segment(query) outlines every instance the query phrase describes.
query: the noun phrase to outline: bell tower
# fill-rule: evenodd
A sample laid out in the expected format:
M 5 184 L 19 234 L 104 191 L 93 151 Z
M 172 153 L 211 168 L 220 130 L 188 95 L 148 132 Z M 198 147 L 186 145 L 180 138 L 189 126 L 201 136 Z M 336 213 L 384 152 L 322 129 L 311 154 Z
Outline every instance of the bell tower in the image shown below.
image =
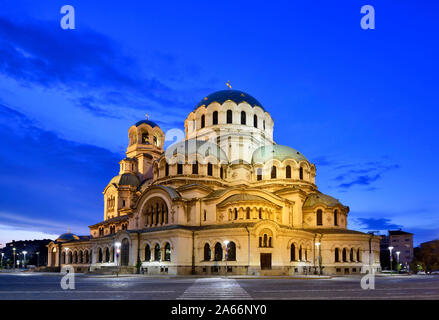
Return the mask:
M 137 163 L 137 170 L 144 179 L 149 179 L 153 177 L 153 162 L 164 152 L 163 148 L 164 144 L 165 136 L 163 132 L 157 124 L 147 119 L 146 120 L 142 120 L 131 126 L 128 132 L 129 138 L 129 145 L 126 152 L 127 157 L 130 158 L 135 159 Z

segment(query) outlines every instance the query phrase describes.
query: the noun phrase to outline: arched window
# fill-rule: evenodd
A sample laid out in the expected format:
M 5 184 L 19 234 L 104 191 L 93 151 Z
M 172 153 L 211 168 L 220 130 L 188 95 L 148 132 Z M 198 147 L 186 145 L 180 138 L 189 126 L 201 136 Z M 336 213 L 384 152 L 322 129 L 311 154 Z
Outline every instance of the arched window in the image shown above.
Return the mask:
M 167 261 L 171 261 L 171 250 L 170 243 L 166 243 L 165 246 L 165 259 L 163 260 Z
M 259 168 L 257 170 L 257 181 L 263 180 L 262 179 L 262 170 L 263 169 Z
M 338 226 L 338 213 L 337 209 L 335 210 L 334 211 L 334 226 Z
M 340 262 L 339 251 L 339 250 L 340 249 L 336 248 L 334 253 L 335 255 L 335 262 Z
M 271 171 L 271 179 L 275 179 L 277 174 L 277 170 L 276 166 L 272 166 Z
M 64 252 L 62 252 L 62 257 L 61 264 L 66 264 L 66 253 Z
M 204 128 L 205 126 L 205 115 L 202 115 L 201 118 L 201 128 Z
M 289 179 L 291 178 L 291 166 L 287 165 L 286 168 L 286 178 Z
M 292 261 L 296 261 L 296 248 L 294 242 L 293 244 L 291 244 L 290 258 L 291 256 L 290 260 Z
M 237 220 L 238 218 L 238 211 L 236 207 L 234 210 L 234 220 Z
M 360 249 L 357 249 L 356 255 L 357 261 L 358 262 L 362 261 L 361 260 L 360 257 Z
M 99 251 L 98 262 L 101 263 L 103 262 L 103 252 L 101 248 L 99 248 Z
M 227 261 L 236 261 L 236 246 L 234 242 L 232 241 L 227 244 Z
M 262 219 L 262 208 L 259 208 L 259 219 Z
M 220 170 L 220 178 L 223 179 L 223 168 L 221 165 Z
M 105 262 L 109 262 L 110 260 L 110 252 L 108 246 L 105 250 Z
M 232 110 L 227 110 L 227 115 L 226 113 L 227 117 L 227 123 L 230 124 L 233 122 L 233 115 Z
M 161 254 L 160 245 L 157 243 L 154 248 L 154 260 L 156 261 L 160 261 L 161 259 Z
M 192 164 L 192 174 L 198 174 L 198 162 L 196 162 Z
M 215 251 L 214 260 L 217 261 L 221 261 L 222 259 L 223 254 L 222 249 L 222 247 L 220 243 L 218 241 L 215 245 Z
M 302 246 L 300 246 L 299 249 L 299 261 L 302 261 Z
M 254 127 L 257 128 L 258 126 L 258 120 L 257 115 L 254 115 Z
M 354 251 L 352 247 L 350 250 L 350 261 L 353 262 L 354 262 Z
M 213 168 L 212 163 L 208 163 L 207 170 L 207 172 L 208 176 L 212 176 L 213 174 Z
M 268 238 L 267 234 L 264 234 L 263 239 L 263 246 L 266 247 L 268 246 Z
M 299 176 L 300 180 L 303 180 L 303 167 L 300 167 L 299 170 Z
M 211 259 L 211 251 L 210 246 L 207 242 L 204 246 L 204 261 L 210 261 Z
M 214 111 L 212 115 L 212 125 L 217 125 L 218 123 L 218 111 Z
M 305 261 L 308 261 L 308 251 L 305 247 L 304 251 Z
M 179 163 L 177 165 L 177 174 L 183 174 L 183 164 Z
M 250 219 L 250 209 L 248 206 L 246 209 L 246 219 Z
M 149 135 L 146 131 L 145 133 L 142 133 L 142 144 L 149 144 Z
M 343 262 L 347 262 L 347 252 L 345 247 L 342 252 L 342 258 Z
M 241 124 L 244 125 L 246 124 L 246 115 L 245 111 L 242 111 L 241 114 Z
M 265 124 L 265 120 L 263 120 L 263 127 L 264 131 L 266 128 Z
M 169 164 L 167 163 L 165 163 L 165 175 L 166 177 L 169 176 Z
M 318 209 L 316 215 L 317 213 L 317 225 L 321 226 L 322 224 L 323 219 L 322 218 L 322 210 L 320 209 Z
M 72 264 L 73 262 L 73 254 L 71 250 L 68 254 L 68 264 Z
M 145 247 L 145 257 L 144 261 L 150 261 L 151 259 L 151 249 L 148 243 Z
M 89 250 L 85 251 L 85 263 L 89 263 L 90 262 L 89 257 L 89 251 L 87 251 Z

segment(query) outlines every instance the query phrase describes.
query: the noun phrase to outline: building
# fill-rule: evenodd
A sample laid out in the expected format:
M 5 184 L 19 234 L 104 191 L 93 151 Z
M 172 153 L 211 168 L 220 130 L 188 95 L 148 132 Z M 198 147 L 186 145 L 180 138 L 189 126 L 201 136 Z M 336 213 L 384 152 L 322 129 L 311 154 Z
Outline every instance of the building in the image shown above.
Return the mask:
M 23 261 L 26 260 L 26 265 L 43 266 L 47 264 L 47 250 L 46 246 L 53 240 L 47 239 L 41 240 L 26 240 L 14 241 L 7 243 L 1 250 L 2 255 L 3 259 L 2 264 L 4 266 L 13 267 L 14 262 L 20 261 L 18 266 L 16 263 L 16 267 L 23 266 Z M 15 259 L 13 258 L 15 253 Z
M 341 274 L 359 273 L 364 266 L 379 271 L 379 245 L 380 237 L 347 229 L 349 208 L 336 199 L 319 191 L 315 183 L 316 167 L 300 152 L 290 147 L 276 144 L 273 139 L 274 122 L 269 113 L 255 98 L 245 92 L 234 90 L 223 90 L 211 94 L 201 100 L 189 114 L 185 122 L 185 138 L 163 150 L 165 136 L 160 127 L 150 120 L 141 120 L 128 129 L 129 142 L 125 158 L 120 161 L 120 174 L 112 178 L 103 192 L 105 201 L 104 220 L 90 226 L 90 236 L 80 237 L 70 233 L 64 234 L 49 245 L 49 264 L 54 267 L 71 263 L 77 270 L 106 271 L 119 267 L 125 272 L 135 272 L 137 268 L 148 274 L 283 274 L 288 275 L 308 273 Z M 120 257 L 115 253 L 120 244 Z
M 392 246 L 392 254 L 394 261 L 399 261 L 403 267 L 408 267 L 413 259 L 413 234 L 408 232 L 403 231 L 401 230 L 388 231 L 388 235 L 383 237 L 380 244 L 381 256 L 384 257 L 388 257 L 385 259 L 389 260 L 389 253 L 390 255 L 389 247 Z M 387 260 L 382 263 L 387 265 Z

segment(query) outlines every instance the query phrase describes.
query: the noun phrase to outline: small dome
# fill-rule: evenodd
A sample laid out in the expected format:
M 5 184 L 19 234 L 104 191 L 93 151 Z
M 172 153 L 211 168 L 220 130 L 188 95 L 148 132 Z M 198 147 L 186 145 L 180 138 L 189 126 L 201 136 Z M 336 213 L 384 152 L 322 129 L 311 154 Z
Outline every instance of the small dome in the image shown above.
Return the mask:
M 78 240 L 81 239 L 76 235 L 72 233 L 63 233 L 65 234 L 62 234 L 55 240 L 59 242 L 65 241 L 69 241 Z
M 140 126 L 142 124 L 146 124 L 152 127 L 153 128 L 158 126 L 155 122 L 148 120 L 142 120 L 140 121 L 139 121 L 136 123 L 135 124 L 136 127 Z
M 137 187 L 140 185 L 140 180 L 138 176 L 134 174 L 130 173 L 123 173 L 112 178 L 109 184 L 116 183 L 114 184 L 123 185 L 129 185 Z
M 318 204 L 323 204 L 330 207 L 333 207 L 337 205 L 341 205 L 341 204 L 338 199 L 336 199 L 330 196 L 326 195 L 322 193 L 313 193 L 309 194 L 305 201 L 302 208 L 313 207 Z
M 230 100 L 238 104 L 242 102 L 247 102 L 250 106 L 255 107 L 257 106 L 261 108 L 265 111 L 263 107 L 260 102 L 250 95 L 242 91 L 236 90 L 221 90 L 208 95 L 199 102 L 194 109 L 194 111 L 203 105 L 207 106 L 212 103 L 215 102 L 222 104 L 226 101 Z
M 281 145 L 268 145 L 260 147 L 253 152 L 252 159 L 252 163 L 264 163 L 272 159 L 276 159 L 282 162 L 287 159 L 293 159 L 298 162 L 302 160 L 308 161 L 303 154 L 296 150 L 290 147 Z
M 166 157 L 170 158 L 178 153 L 182 154 L 186 157 L 190 155 L 197 154 L 203 157 L 213 156 L 220 161 L 224 161 L 229 162 L 226 153 L 218 145 L 213 143 L 209 141 L 193 139 L 188 139 L 174 144 L 168 147 L 165 153 Z

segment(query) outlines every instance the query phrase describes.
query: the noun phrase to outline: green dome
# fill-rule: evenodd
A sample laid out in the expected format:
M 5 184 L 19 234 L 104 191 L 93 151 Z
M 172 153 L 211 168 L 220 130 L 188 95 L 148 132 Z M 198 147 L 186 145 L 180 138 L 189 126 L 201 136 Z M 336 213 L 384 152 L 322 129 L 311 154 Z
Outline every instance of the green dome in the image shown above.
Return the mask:
M 333 207 L 337 205 L 341 205 L 341 204 L 338 199 L 336 199 L 330 196 L 326 195 L 322 193 L 312 193 L 310 194 L 309 194 L 305 201 L 303 205 L 304 208 L 309 207 L 313 207 L 318 204 L 323 204 L 330 207 Z
M 140 185 L 140 180 L 138 176 L 134 174 L 129 173 L 125 173 L 114 177 L 111 179 L 110 184 L 114 183 L 118 185 L 129 185 L 137 187 Z
M 253 152 L 252 159 L 252 163 L 265 163 L 272 159 L 276 159 L 282 162 L 287 159 L 293 159 L 298 162 L 302 160 L 308 161 L 303 154 L 296 150 L 290 147 L 281 145 L 268 145 L 260 147 Z

